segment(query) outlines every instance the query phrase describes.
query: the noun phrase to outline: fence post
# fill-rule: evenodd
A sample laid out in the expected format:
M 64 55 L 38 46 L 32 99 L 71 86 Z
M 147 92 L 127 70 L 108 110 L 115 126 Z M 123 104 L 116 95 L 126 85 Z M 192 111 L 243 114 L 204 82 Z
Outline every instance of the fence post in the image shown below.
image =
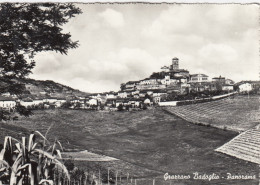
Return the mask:
M 109 181 L 109 167 L 108 169 L 108 178 L 107 176 L 108 180 L 107 178 L 108 182 L 108 185 L 110 184 Z
M 117 181 L 118 171 L 116 171 L 116 180 L 115 185 L 117 185 Z
M 127 173 L 127 182 L 128 184 L 129 174 L 129 173 Z
M 101 184 L 101 177 L 100 168 L 99 171 L 99 184 Z
M 153 185 L 155 185 L 155 179 L 153 179 Z
M 137 185 L 137 180 L 135 178 L 135 185 Z

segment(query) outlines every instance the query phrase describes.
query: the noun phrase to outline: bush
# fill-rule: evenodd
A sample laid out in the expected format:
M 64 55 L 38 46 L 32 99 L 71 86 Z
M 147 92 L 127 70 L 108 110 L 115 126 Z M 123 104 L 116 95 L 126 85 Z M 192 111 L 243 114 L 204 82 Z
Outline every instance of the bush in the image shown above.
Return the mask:
M 28 116 L 33 115 L 32 109 L 28 108 L 25 108 L 27 107 L 20 105 L 22 104 L 17 104 L 16 107 L 16 111 L 21 115 L 25 116 L 26 117 L 30 117 Z
M 72 103 L 68 101 L 67 101 L 61 105 L 61 108 L 65 108 L 66 109 L 71 107 L 72 105 Z
M 0 183 L 17 184 L 35 185 L 42 184 L 53 184 L 54 180 L 54 173 L 57 172 L 64 174 L 68 178 L 70 177 L 66 168 L 57 158 L 57 157 L 61 158 L 60 151 L 56 148 L 57 142 L 55 141 L 53 145 L 48 146 L 44 144 L 49 142 L 41 133 L 37 132 L 43 139 L 43 146 L 40 142 L 36 142 L 36 137 L 33 133 L 27 138 L 23 136 L 21 141 L 18 140 L 9 136 L 5 137 L 4 145 L 1 148 L 0 159 L 1 163 L 0 165 L 2 174 L 0 177 Z M 49 148 L 48 150 L 45 150 L 45 146 Z
M 143 110 L 146 110 L 148 108 L 146 104 L 143 104 Z
M 118 111 L 123 111 L 123 105 L 121 104 L 117 107 L 118 109 Z
M 1 109 L 0 110 L 0 121 L 4 120 L 5 121 L 9 120 L 10 118 L 10 114 L 7 110 Z

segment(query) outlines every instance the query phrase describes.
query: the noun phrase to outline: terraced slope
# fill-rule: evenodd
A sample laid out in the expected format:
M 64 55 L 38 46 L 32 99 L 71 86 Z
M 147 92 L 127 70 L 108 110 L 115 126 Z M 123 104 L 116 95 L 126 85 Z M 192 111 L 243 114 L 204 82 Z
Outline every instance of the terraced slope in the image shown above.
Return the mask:
M 216 149 L 217 152 L 221 152 L 235 157 L 241 159 L 255 163 L 260 164 L 260 130 L 255 128 L 244 132 L 237 136 L 227 143 L 220 147 Z
M 198 124 L 210 125 L 219 128 L 232 130 L 241 132 L 254 127 L 260 122 L 260 113 L 259 109 L 260 105 L 260 96 L 253 96 L 248 98 L 247 96 L 237 96 L 232 99 L 230 98 L 211 102 L 180 106 L 172 107 L 167 107 L 163 109 L 178 116 L 190 122 Z

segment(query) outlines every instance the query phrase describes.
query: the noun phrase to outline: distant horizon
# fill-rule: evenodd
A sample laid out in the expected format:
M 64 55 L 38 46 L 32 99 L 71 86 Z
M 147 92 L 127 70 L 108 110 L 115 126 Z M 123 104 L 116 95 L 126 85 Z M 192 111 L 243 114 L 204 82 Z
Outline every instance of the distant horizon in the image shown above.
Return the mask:
M 66 85 L 84 92 L 94 93 L 120 90 L 120 84 L 129 81 L 141 80 L 148 77 L 154 72 L 159 72 L 161 67 L 170 65 L 173 57 L 179 58 L 179 65 L 181 69 L 187 69 L 191 74 L 202 73 L 207 75 L 211 78 L 221 76 L 231 79 L 237 82 L 244 80 L 259 80 L 259 63 L 258 6 L 254 4 L 246 5 L 233 4 L 219 5 L 210 4 L 206 5 L 164 4 L 151 5 L 147 4 L 76 4 L 82 9 L 83 14 L 77 16 L 64 26 L 64 31 L 72 33 L 72 40 L 79 40 L 80 47 L 69 51 L 67 56 L 52 52 L 38 53 L 35 58 L 36 66 L 29 77 L 38 80 L 51 80 Z

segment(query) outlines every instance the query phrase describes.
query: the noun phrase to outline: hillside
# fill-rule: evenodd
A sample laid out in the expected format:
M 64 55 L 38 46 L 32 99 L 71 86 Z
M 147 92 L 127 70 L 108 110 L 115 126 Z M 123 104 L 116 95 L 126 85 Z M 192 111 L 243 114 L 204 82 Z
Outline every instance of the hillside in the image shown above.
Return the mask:
M 24 94 L 29 94 L 37 96 L 47 95 L 60 97 L 75 96 L 84 96 L 88 95 L 88 93 L 80 91 L 81 90 L 74 89 L 68 86 L 49 80 L 37 80 L 26 78 L 28 79 L 16 79 L 15 81 L 18 83 L 23 84 L 25 90 Z M 1 85 L 1 80 L 0 83 Z
M 1 141 L 3 141 L 3 136 L 8 134 L 13 135 L 18 134 L 15 132 L 10 133 L 8 129 L 24 133 L 23 129 L 27 128 L 29 132 L 35 130 L 45 133 L 51 125 L 47 138 L 53 141 L 56 138 L 60 140 L 65 149 L 81 149 L 119 159 L 119 160 L 106 162 L 78 161 L 78 165 L 83 168 L 88 168 L 95 163 L 108 167 L 113 171 L 119 170 L 124 176 L 128 173 L 138 179 L 137 184 L 148 185 L 152 184 L 151 178 L 156 178 L 156 184 L 169 185 L 171 182 L 163 180 L 163 176 L 166 172 L 170 174 L 191 174 L 197 172 L 209 174 L 213 172 L 224 177 L 226 173 L 239 174 L 247 173 L 258 175 L 258 167 L 256 164 L 247 162 L 215 151 L 215 149 L 221 146 L 229 141 L 238 134 L 231 131 L 196 125 L 166 113 L 158 107 L 153 110 L 149 110 L 132 112 L 106 112 L 79 110 L 50 109 L 34 111 L 34 115 L 28 118 L 24 117 L 16 121 L 7 123 L 9 127 L 5 126 L 4 135 L 0 134 Z M 197 180 L 195 181 L 191 180 L 172 181 L 176 184 L 192 184 L 196 185 L 209 184 L 249 185 L 256 184 L 257 180 L 230 180 L 222 179 L 210 181 Z M 139 178 L 145 178 L 143 181 Z M 89 155 L 84 156 L 89 158 Z

